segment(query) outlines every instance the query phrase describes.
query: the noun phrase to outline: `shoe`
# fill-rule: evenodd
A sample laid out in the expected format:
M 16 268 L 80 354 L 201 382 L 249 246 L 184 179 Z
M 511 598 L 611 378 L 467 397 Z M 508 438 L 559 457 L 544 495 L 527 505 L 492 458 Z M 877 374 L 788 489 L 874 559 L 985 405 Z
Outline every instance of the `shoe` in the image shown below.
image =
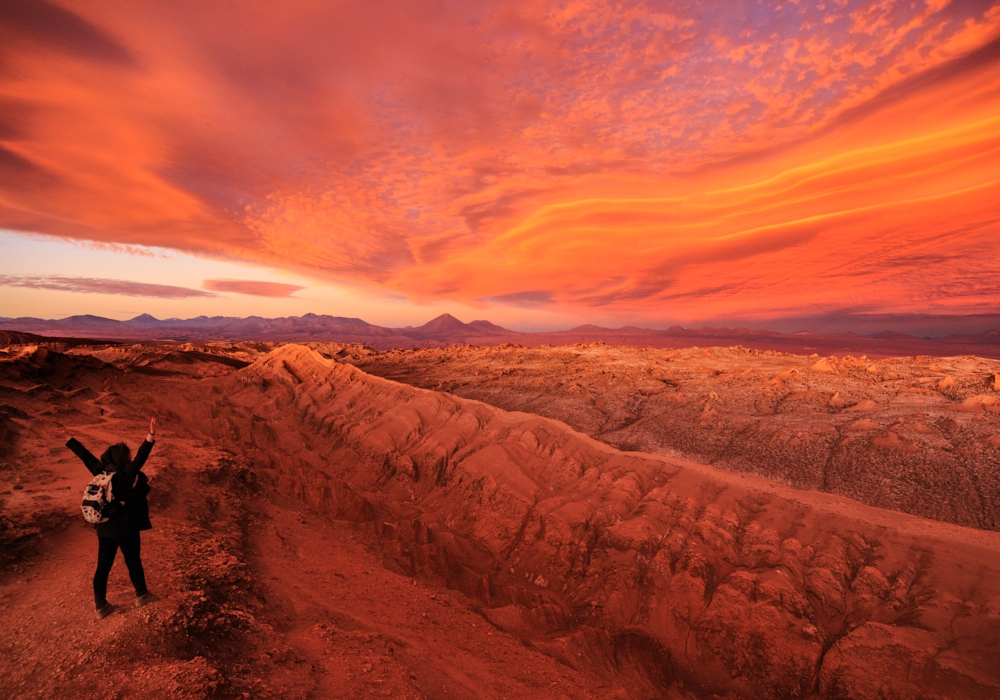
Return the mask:
M 135 607 L 138 608 L 142 607 L 150 603 L 160 600 L 160 597 L 155 594 L 148 591 L 141 596 L 137 596 L 135 600 Z
M 97 619 L 101 620 L 105 618 L 109 615 L 118 607 L 106 601 L 104 605 L 96 609 L 95 614 Z

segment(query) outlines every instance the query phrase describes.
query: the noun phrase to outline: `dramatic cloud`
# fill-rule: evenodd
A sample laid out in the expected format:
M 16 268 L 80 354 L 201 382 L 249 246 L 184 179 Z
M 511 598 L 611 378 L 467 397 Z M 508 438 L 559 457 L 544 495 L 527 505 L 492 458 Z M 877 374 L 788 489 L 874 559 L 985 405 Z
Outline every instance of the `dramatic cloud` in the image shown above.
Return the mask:
M 238 8 L 189 0 L 160 4 L 92 0 L 54 4 L 16 0 L 0 12 L 0 227 L 122 244 L 157 246 L 272 265 L 424 302 L 441 299 L 630 316 L 683 318 L 819 314 L 847 308 L 887 312 L 974 312 L 997 304 L 991 277 L 1000 262 L 1000 153 L 1000 5 L 986 0 L 833 0 L 826 2 L 637 1 L 555 2 L 244 3 Z
M 217 292 L 229 292 L 256 296 L 276 298 L 289 297 L 295 292 L 305 288 L 301 286 L 283 283 L 233 279 L 210 279 L 203 282 L 204 288 Z
M 5 286 L 85 293 L 176 299 L 196 297 L 213 297 L 218 295 L 209 292 L 177 286 L 144 283 L 125 280 L 61 276 L 57 275 L 0 275 L 0 286 Z

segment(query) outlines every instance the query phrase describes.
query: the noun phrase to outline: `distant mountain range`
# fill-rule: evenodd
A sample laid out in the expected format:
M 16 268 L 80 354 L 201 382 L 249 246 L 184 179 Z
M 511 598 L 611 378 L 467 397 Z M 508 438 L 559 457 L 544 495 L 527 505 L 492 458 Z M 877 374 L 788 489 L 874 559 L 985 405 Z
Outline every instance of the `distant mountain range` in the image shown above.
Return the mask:
M 660 330 L 628 326 L 616 329 L 585 325 L 563 331 L 543 332 L 516 332 L 481 319 L 467 324 L 446 313 L 419 327 L 389 328 L 371 324 L 361 319 L 312 314 L 296 317 L 270 318 L 205 317 L 159 320 L 145 313 L 125 322 L 86 314 L 52 321 L 38 318 L 0 318 L 0 329 L 47 337 L 147 341 L 151 340 L 206 341 L 340 342 L 365 344 L 377 349 L 448 346 L 454 344 L 493 345 L 512 343 L 529 346 L 603 342 L 608 344 L 659 347 L 722 346 L 742 345 L 751 348 L 809 354 L 867 354 L 873 357 L 895 355 L 946 355 L 969 354 L 1000 358 L 1000 331 L 992 330 L 982 333 L 925 338 L 889 331 L 868 335 L 853 333 L 789 333 L 741 328 L 685 328 L 678 326 Z M 0 343 L 36 342 L 30 339 L 19 341 L 0 332 Z
M 147 313 L 125 321 L 120 321 L 92 315 L 80 315 L 54 320 L 25 317 L 12 319 L 0 317 L 0 329 L 47 336 L 95 338 L 112 340 L 237 341 L 249 340 L 284 342 L 330 341 L 375 344 L 381 347 L 419 347 L 464 342 L 471 338 L 497 338 L 512 339 L 530 335 L 509 330 L 486 321 L 462 322 L 449 314 L 444 314 L 419 327 L 387 328 L 371 324 L 361 319 L 312 314 L 296 317 L 269 318 L 257 317 L 199 317 L 188 319 L 157 319 Z

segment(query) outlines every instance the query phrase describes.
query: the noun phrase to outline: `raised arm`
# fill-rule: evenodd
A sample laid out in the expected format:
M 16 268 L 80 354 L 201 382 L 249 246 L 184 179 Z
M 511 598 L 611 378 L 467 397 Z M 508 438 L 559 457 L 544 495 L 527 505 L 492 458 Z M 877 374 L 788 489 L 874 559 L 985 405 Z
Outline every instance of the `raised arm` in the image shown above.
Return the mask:
M 80 458 L 91 473 L 95 475 L 99 473 L 103 470 L 103 464 L 92 453 L 77 440 L 70 436 L 65 445 Z
M 128 470 L 128 477 L 130 482 L 141 469 L 149 455 L 155 441 L 155 432 L 156 422 L 154 417 L 150 422 L 149 431 L 145 439 L 138 449 L 137 453 Z

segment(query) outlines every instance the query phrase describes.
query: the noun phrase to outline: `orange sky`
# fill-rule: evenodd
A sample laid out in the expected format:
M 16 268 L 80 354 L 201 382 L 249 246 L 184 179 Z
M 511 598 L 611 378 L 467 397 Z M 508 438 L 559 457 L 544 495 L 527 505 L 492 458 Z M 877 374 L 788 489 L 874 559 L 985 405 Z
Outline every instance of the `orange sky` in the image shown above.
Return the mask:
M 450 302 L 471 307 L 467 316 L 490 317 L 490 309 L 555 310 L 569 317 L 627 321 L 761 319 L 857 312 L 996 313 L 1000 288 L 1000 3 L 948 0 L 785 2 L 321 2 L 47 2 L 10 0 L 0 5 L 0 229 L 109 243 L 173 249 L 211 258 L 245 261 L 355 288 L 361 295 L 397 295 L 415 304 Z M 241 280 L 222 279 L 205 289 L 241 293 Z

